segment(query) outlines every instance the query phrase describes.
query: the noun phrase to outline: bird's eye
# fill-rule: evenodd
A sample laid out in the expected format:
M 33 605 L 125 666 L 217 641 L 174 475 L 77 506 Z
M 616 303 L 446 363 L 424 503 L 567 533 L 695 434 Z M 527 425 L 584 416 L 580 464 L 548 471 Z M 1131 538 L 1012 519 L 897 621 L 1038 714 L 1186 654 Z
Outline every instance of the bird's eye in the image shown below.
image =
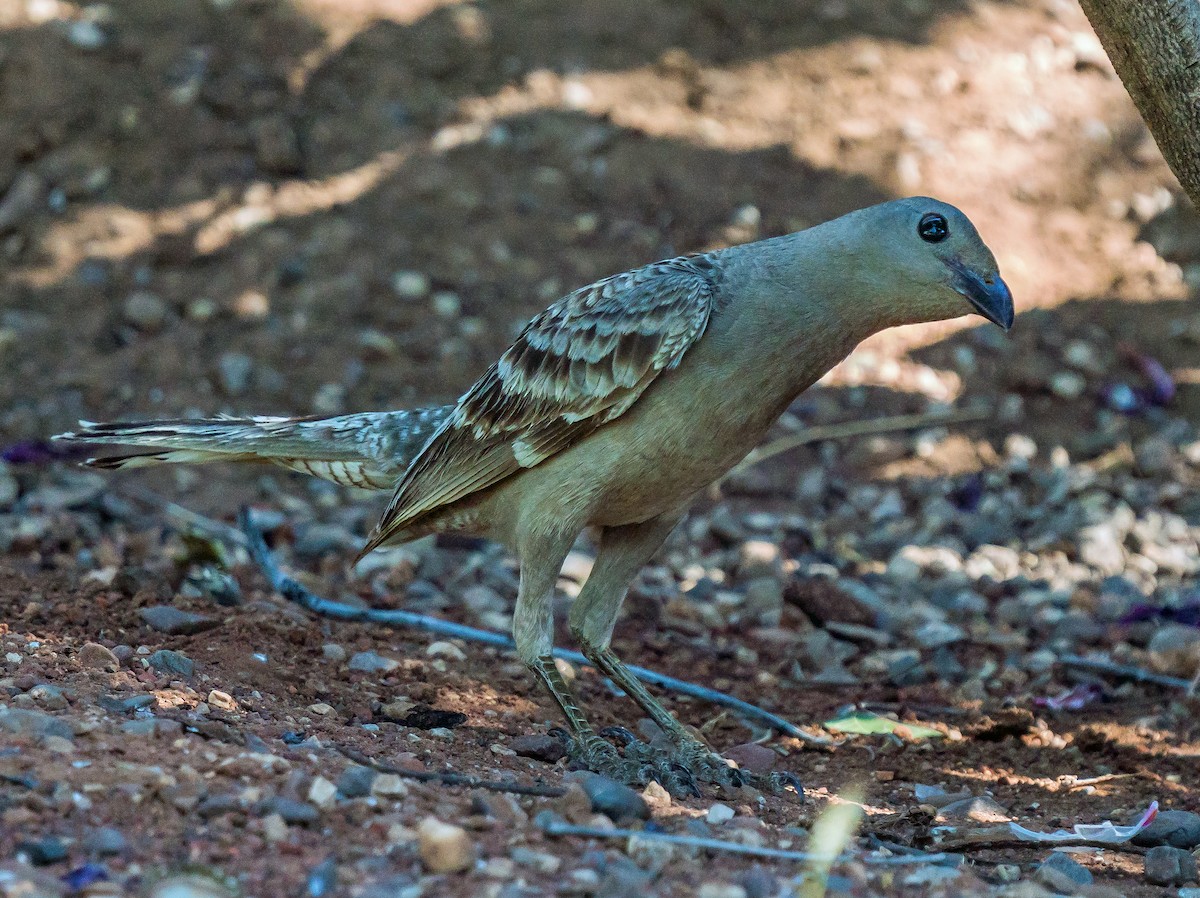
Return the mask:
M 939 242 L 949 235 L 948 223 L 945 217 L 938 213 L 927 213 L 920 220 L 918 227 L 918 235 L 927 242 L 934 243 Z

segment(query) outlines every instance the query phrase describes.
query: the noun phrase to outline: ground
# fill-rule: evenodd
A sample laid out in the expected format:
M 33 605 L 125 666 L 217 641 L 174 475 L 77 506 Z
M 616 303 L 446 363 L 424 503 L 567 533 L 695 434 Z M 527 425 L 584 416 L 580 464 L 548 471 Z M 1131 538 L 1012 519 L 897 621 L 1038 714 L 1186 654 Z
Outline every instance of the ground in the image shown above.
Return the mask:
M 541 809 L 586 822 L 578 797 L 530 798 L 417 782 L 359 798 L 323 794 L 352 765 L 340 748 L 392 765 L 563 786 L 565 767 L 513 752 L 558 721 L 531 679 L 506 652 L 418 633 L 315 620 L 285 604 L 240 551 L 194 537 L 163 499 L 226 522 L 244 501 L 277 513 L 270 535 L 283 560 L 317 592 L 503 630 L 516 583 L 510 561 L 484 545 L 428 543 L 346 569 L 383 502 L 283 473 L 229 467 L 91 476 L 47 459 L 39 441 L 84 419 L 228 412 L 320 414 L 451 401 L 503 349 L 523 320 L 572 287 L 655 258 L 783 233 L 889 197 L 922 192 L 960 205 L 995 252 L 1021 313 L 1010 338 L 973 320 L 893 332 L 870 341 L 790 410 L 775 437 L 811 425 L 953 410 L 979 413 L 974 421 L 811 444 L 734 475 L 702 501 L 633 590 L 615 645 L 630 662 L 731 692 L 776 711 L 814 735 L 849 705 L 933 726 L 940 738 L 854 736 L 828 753 L 751 726 L 707 703 L 669 697 L 670 706 L 722 751 L 761 739 L 806 783 L 809 798 L 745 794 L 650 802 L 660 828 L 794 850 L 839 792 L 865 788 L 865 833 L 926 850 L 984 826 L 924 787 L 992 798 L 992 813 L 1036 829 L 1133 818 L 1149 805 L 1198 812 L 1196 704 L 1182 690 L 1080 672 L 1063 658 L 1087 654 L 1188 680 L 1196 668 L 1200 445 L 1197 441 L 1200 250 L 1164 163 L 1074 3 L 832 0 L 450 3 L 433 0 L 122 0 L 82 7 L 60 0 L 0 3 L 0 434 L 13 462 L 0 476 L 0 868 L 0 893 L 56 895 L 87 860 L 103 864 L 118 895 L 193 863 L 232 876 L 245 895 L 771 895 L 790 887 L 804 865 L 611 841 L 544 835 L 533 820 Z M 961 874 L 839 865 L 830 894 L 1036 894 L 1045 846 L 971 848 Z M 1137 851 L 1075 855 L 1094 877 L 1093 895 L 1176 894 L 1145 880 Z M 418 826 L 429 816 L 466 827 L 476 867 L 439 875 L 419 856 Z M 588 668 L 575 683 L 598 723 L 636 725 L 636 714 Z M 162 604 L 203 615 L 199 632 L 171 635 L 141 615 Z M 1038 703 L 1080 683 L 1103 683 L 1083 710 L 1054 710 Z M 227 567 L 242 603 L 222 607 L 196 572 Z M 562 580 L 564 604 L 588 567 L 584 541 Z M 388 671 L 351 670 L 360 651 L 394 660 Z M 164 671 L 161 648 L 184 654 L 192 672 Z M 43 891 L 14 891 L 28 874 Z

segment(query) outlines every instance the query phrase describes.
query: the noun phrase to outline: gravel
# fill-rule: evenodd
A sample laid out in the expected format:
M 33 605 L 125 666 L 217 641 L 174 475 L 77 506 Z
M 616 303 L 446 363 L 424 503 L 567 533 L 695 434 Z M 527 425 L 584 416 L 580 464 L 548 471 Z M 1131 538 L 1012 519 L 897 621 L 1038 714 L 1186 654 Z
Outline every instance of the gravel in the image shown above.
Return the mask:
M 159 605 L 140 609 L 139 614 L 145 623 L 153 629 L 169 635 L 193 635 L 219 626 L 220 622 L 208 616 L 182 610 L 171 606 Z

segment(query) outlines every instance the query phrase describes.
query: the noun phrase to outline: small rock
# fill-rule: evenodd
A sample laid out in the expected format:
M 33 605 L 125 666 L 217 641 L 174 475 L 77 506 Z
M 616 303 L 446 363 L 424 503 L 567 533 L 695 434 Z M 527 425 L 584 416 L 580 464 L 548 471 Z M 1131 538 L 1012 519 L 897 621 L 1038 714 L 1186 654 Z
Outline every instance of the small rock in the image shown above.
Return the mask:
M 1182 885 L 1197 881 L 1197 867 L 1195 858 L 1187 850 L 1167 845 L 1161 845 L 1150 849 L 1145 855 L 1144 864 L 1144 876 L 1147 881 L 1156 885 Z
M 403 798 L 409 794 L 409 787 L 405 779 L 396 774 L 379 774 L 373 781 L 370 787 L 370 794 L 392 798 Z
M 0 202 L 0 234 L 19 229 L 30 215 L 36 212 L 42 202 L 46 186 L 36 174 L 29 170 L 19 173 Z
M 1093 879 L 1092 873 L 1063 852 L 1055 851 L 1037 868 L 1033 878 L 1057 892 L 1065 894 L 1074 894 L 1092 883 Z
M 419 854 L 426 869 L 433 873 L 445 873 L 460 872 L 470 869 L 474 864 L 475 852 L 468 833 L 461 827 L 443 822 L 432 817 L 427 817 L 417 828 Z
M 69 23 L 66 32 L 67 39 L 73 46 L 86 51 L 94 51 L 103 48 L 108 42 L 108 36 L 104 28 L 97 22 L 91 19 L 80 19 Z
M 334 713 L 335 709 L 327 703 L 323 702 L 319 702 L 308 706 L 308 712 L 321 716 L 328 716 Z
M 1086 391 L 1087 381 L 1083 376 L 1074 371 L 1061 371 L 1054 374 L 1051 378 L 1049 384 L 1050 391 L 1057 397 L 1068 400 L 1078 399 Z
M 993 871 L 997 879 L 1004 883 L 1010 883 L 1018 881 L 1021 876 L 1021 868 L 1015 864 L 998 864 Z
M 77 655 L 77 659 L 81 665 L 86 668 L 115 672 L 120 666 L 120 661 L 113 652 L 101 644 L 89 642 L 82 647 Z
M 139 614 L 145 623 L 153 629 L 171 635 L 192 635 L 218 626 L 219 622 L 209 617 L 166 605 L 159 605 L 141 609 Z
M 150 667 L 162 673 L 174 673 L 188 679 L 194 675 L 195 663 L 183 653 L 171 650 L 161 649 L 151 654 L 147 660 Z
M 650 815 L 649 807 L 640 794 L 630 787 L 604 776 L 586 771 L 568 773 L 568 778 L 579 783 L 587 794 L 594 812 L 605 814 L 617 823 L 632 819 L 648 819 Z
M 732 808 L 724 804 L 718 803 L 711 806 L 708 811 L 705 818 L 708 823 L 715 825 L 719 825 L 733 819 L 735 812 Z
M 998 823 L 1007 822 L 1012 819 L 1006 810 L 991 798 L 985 797 L 972 797 L 944 805 L 939 814 L 939 818 L 947 820 L 967 820 L 983 823 Z
M 1200 814 L 1181 810 L 1162 810 L 1150 824 L 1132 838 L 1132 842 L 1136 845 L 1147 847 L 1166 845 L 1191 850 L 1200 846 Z
M 757 774 L 766 774 L 775 769 L 780 757 L 775 751 L 757 743 L 745 743 L 728 748 L 723 754 L 726 759 L 735 763 L 740 769 Z
M 99 827 L 87 833 L 82 840 L 82 848 L 92 856 L 107 856 L 123 854 L 128 848 L 128 840 L 120 831 L 112 827 Z
M 384 657 L 372 651 L 356 652 L 351 658 L 348 665 L 348 670 L 367 673 L 387 673 L 396 669 L 400 666 L 398 661 Z
M 345 648 L 339 644 L 333 643 L 327 643 L 322 646 L 322 653 L 323 657 L 332 662 L 339 663 L 345 660 L 347 656 Z
M 20 841 L 17 845 L 17 852 L 26 855 L 31 863 L 37 866 L 43 866 L 55 863 L 67 857 L 67 845 L 63 840 L 54 836 L 48 836 L 41 839 Z
M 235 711 L 239 710 L 238 704 L 234 698 L 227 693 L 215 689 L 210 691 L 206 698 L 206 700 L 210 706 L 222 711 Z
M 1157 672 L 1185 678 L 1194 677 L 1200 664 L 1200 629 L 1180 624 L 1166 624 L 1154 634 L 1147 647 L 1151 666 Z
M 510 849 L 510 858 L 517 865 L 530 868 L 549 875 L 555 875 L 561 866 L 561 859 L 553 854 L 537 851 L 524 847 L 518 846 Z
M 747 898 L 747 890 L 742 886 L 737 884 L 718 882 L 707 882 L 701 884 L 697 892 L 697 898 Z
M 148 291 L 137 291 L 129 295 L 123 306 L 123 315 L 126 321 L 138 329 L 145 332 L 156 332 L 162 329 L 167 319 L 168 309 L 164 301 L 155 294 Z
M 339 790 L 331 781 L 321 776 L 316 776 L 311 784 L 307 796 L 308 801 L 320 808 L 327 808 L 334 804 Z
M 567 749 L 563 742 L 550 736 L 537 734 L 520 736 L 512 740 L 508 745 L 517 755 L 553 764 L 567 755 Z
M 6 462 L 0 461 L 0 511 L 6 510 L 12 507 L 19 497 L 19 485 L 16 478 L 9 471 Z
M 429 294 L 431 287 L 430 280 L 425 274 L 415 271 L 398 271 L 393 275 L 392 282 L 393 291 L 401 298 L 408 300 L 417 300 L 422 299 Z
M 352 765 L 344 770 L 337 782 L 337 792 L 345 798 L 361 798 L 371 794 L 373 783 L 380 774 L 372 768 L 359 765 Z
M 447 658 L 453 661 L 466 661 L 466 654 L 458 646 L 451 642 L 447 641 L 436 641 L 427 646 L 425 654 L 430 657 L 440 657 Z
M 247 389 L 254 364 L 250 356 L 239 352 L 229 351 L 221 354 L 217 364 L 219 384 L 224 394 L 230 397 L 236 397 L 242 395 Z
M 68 706 L 68 702 L 61 689 L 49 684 L 39 684 L 28 690 L 27 695 L 38 705 L 48 711 L 65 710 Z
M 262 818 L 262 828 L 264 838 L 270 843 L 274 843 L 281 842 L 287 839 L 289 835 L 289 828 L 287 822 L 277 813 L 271 813 Z
M 319 819 L 318 811 L 313 805 L 306 802 L 280 796 L 276 796 L 265 803 L 264 810 L 268 813 L 276 813 L 289 824 L 306 825 L 314 823 Z
M 68 719 L 29 709 L 14 708 L 0 709 L 0 732 L 6 732 L 15 735 L 30 735 L 39 737 L 56 736 L 72 740 L 75 734 L 73 727 Z

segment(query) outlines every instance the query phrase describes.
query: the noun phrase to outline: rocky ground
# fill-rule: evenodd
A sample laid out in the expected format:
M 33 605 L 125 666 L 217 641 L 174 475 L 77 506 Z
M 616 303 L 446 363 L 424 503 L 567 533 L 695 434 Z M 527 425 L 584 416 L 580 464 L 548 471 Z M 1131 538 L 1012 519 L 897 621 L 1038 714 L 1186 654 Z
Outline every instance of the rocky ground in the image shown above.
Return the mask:
M 820 895 L 810 864 L 724 849 L 804 849 L 821 815 L 861 794 L 854 859 L 832 867 L 827 895 L 1196 895 L 1198 708 L 1185 689 L 1200 664 L 1200 396 L 1197 227 L 1076 7 L 1068 2 L 639 2 L 467 4 L 373 0 L 73 3 L 35 0 L 0 7 L 0 361 L 0 432 L 9 462 L 0 472 L 0 895 L 692 896 Z M 996 252 L 1022 311 L 1012 334 L 961 325 L 909 329 L 871 341 L 792 408 L 774 435 L 901 414 L 925 416 L 923 426 L 813 443 L 735 473 L 704 499 L 632 590 L 615 646 L 631 662 L 736 694 L 839 744 L 828 751 L 765 730 L 704 701 L 668 697 L 672 709 L 743 766 L 797 773 L 808 797 L 743 792 L 674 800 L 652 785 L 639 795 L 568 771 L 547 731 L 558 721 L 523 669 L 505 651 L 413 631 L 316 620 L 276 596 L 242 549 L 210 526 L 253 502 L 282 561 L 316 592 L 356 604 L 402 608 L 497 631 L 508 626 L 516 569 L 488 545 L 427 541 L 348 565 L 383 501 L 283 473 L 215 468 L 97 477 L 50 458 L 42 439 L 81 418 L 233 411 L 316 413 L 448 401 L 500 351 L 522 320 L 570 287 L 652 258 L 784 232 L 882 198 L 915 192 L 938 195 L 966 208 Z M 1036 830 L 1136 819 L 1155 800 L 1165 811 L 1131 846 L 1067 854 L 1010 840 L 1009 820 Z M 565 668 L 598 724 L 637 726 L 637 713 L 590 669 Z M 441 771 L 538 787 L 528 796 L 408 777 Z M 560 582 L 564 606 L 587 574 L 592 549 L 581 541 Z M 614 838 L 555 834 L 568 825 L 641 830 Z M 652 832 L 718 839 L 726 848 L 663 843 Z M 850 736 L 824 723 L 884 731 Z M 1131 669 L 1167 678 L 1133 683 Z

